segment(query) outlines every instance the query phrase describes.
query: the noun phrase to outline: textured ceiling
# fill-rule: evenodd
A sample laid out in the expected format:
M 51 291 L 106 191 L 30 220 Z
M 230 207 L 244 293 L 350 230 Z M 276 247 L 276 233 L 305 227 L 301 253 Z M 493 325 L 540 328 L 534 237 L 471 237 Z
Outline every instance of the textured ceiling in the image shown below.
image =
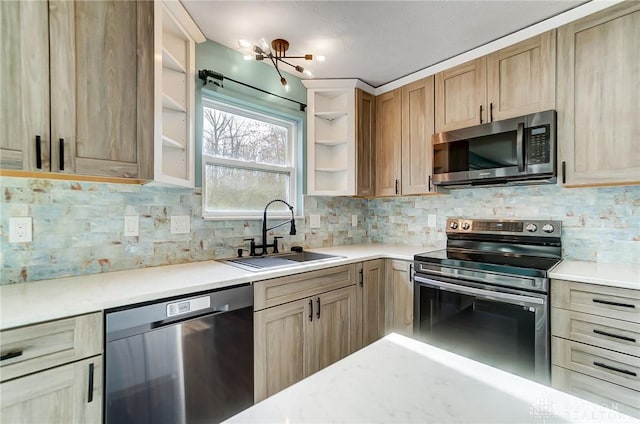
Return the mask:
M 295 60 L 290 61 L 310 69 L 316 78 L 358 78 L 376 87 L 410 74 L 575 7 L 585 1 L 554 0 L 517 1 L 307 1 L 229 1 L 181 0 L 207 38 L 239 51 L 238 40 L 244 39 L 257 43 L 261 37 L 269 41 L 276 38 L 286 38 L 291 45 L 287 55 L 302 55 L 306 53 L 326 56 L 326 62 Z

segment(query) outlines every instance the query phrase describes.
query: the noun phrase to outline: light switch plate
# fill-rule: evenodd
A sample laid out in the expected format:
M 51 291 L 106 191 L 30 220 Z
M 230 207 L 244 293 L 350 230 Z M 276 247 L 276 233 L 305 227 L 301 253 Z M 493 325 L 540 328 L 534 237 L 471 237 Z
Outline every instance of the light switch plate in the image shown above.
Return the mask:
M 316 214 L 310 214 L 309 219 L 309 224 L 310 228 L 320 228 L 321 226 L 321 219 L 320 215 Z
M 139 217 L 136 215 L 132 216 L 124 216 L 124 237 L 132 237 L 139 236 Z
M 352 215 L 352 227 L 357 227 L 358 225 L 358 216 L 356 215 Z
M 171 220 L 170 229 L 172 234 L 184 234 L 190 232 L 190 216 L 171 216 Z
M 26 243 L 32 241 L 32 217 L 10 217 L 9 242 L 14 243 Z

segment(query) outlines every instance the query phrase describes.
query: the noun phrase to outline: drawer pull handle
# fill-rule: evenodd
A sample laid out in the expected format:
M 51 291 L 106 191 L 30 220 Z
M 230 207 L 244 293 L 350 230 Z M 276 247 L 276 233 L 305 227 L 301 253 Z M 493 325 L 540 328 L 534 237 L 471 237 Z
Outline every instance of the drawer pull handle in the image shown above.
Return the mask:
M 9 352 L 0 356 L 0 361 L 2 361 L 18 357 L 23 355 L 23 351 L 21 350 L 19 351 L 15 351 Z
M 598 334 L 627 341 L 635 343 L 637 339 L 629 337 L 618 335 L 610 333 L 600 330 L 595 329 L 592 331 L 596 334 Z
M 637 373 L 627 370 L 618 368 L 598 362 L 593 362 L 593 365 L 609 370 L 614 371 L 628 375 L 632 376 L 637 377 Z
M 94 364 L 90 362 L 89 367 L 88 390 L 88 394 L 87 403 L 91 403 L 93 401 L 93 397 L 94 375 Z
M 635 305 L 609 301 L 605 300 L 597 299 L 592 299 L 593 302 L 607 305 L 616 306 L 635 309 Z

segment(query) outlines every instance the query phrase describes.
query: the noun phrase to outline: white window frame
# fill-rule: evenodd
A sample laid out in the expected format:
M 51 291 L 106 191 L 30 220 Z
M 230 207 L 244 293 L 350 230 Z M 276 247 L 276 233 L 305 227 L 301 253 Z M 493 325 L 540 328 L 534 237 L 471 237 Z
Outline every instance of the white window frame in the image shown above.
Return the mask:
M 299 123 L 295 118 L 287 119 L 274 112 L 273 114 L 243 106 L 239 106 L 215 99 L 202 97 L 202 114 L 204 115 L 205 108 L 212 108 L 217 110 L 276 125 L 287 127 L 288 134 L 287 139 L 287 157 L 285 166 L 258 163 L 226 158 L 221 158 L 208 155 L 204 153 L 204 141 L 201 147 L 202 161 L 202 215 L 204 219 L 213 220 L 254 219 L 261 219 L 263 215 L 263 210 L 255 211 L 242 210 L 232 211 L 207 211 L 206 206 L 206 169 L 207 165 L 217 165 L 240 169 L 289 174 L 289 199 L 282 199 L 293 205 L 296 215 L 301 215 L 297 186 L 298 170 L 298 139 L 300 132 L 298 127 Z M 283 211 L 269 210 L 269 218 L 291 218 L 290 211 Z M 205 126 L 203 117 L 203 132 Z

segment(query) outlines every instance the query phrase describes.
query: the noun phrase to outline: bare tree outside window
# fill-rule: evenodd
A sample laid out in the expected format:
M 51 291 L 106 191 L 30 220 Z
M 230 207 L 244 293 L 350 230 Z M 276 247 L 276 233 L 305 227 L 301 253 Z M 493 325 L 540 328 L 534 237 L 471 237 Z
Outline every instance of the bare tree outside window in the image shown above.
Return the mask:
M 262 114 L 221 104 L 216 102 L 204 102 L 202 150 L 203 154 L 203 212 L 205 216 L 217 216 L 250 215 L 259 213 L 267 202 L 277 197 L 295 204 L 295 170 L 293 158 L 293 150 L 296 130 L 294 121 L 287 121 Z

